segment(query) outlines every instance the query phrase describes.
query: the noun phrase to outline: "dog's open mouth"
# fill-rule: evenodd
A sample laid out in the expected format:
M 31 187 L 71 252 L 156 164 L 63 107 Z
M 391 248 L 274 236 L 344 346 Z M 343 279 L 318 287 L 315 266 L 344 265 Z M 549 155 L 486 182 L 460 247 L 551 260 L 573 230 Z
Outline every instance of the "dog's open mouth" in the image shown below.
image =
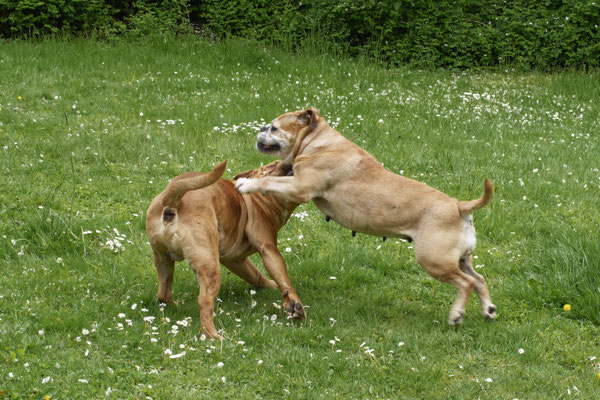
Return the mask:
M 260 152 L 267 153 L 268 153 L 280 150 L 281 146 L 278 144 L 274 144 L 268 145 L 259 141 L 257 143 L 257 148 Z

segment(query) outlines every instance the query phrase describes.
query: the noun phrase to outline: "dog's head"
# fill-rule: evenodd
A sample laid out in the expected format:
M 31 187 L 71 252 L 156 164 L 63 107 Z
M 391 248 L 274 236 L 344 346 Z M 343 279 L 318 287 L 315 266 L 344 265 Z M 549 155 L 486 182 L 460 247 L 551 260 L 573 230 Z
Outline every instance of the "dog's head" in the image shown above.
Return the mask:
M 261 128 L 257 138 L 257 149 L 263 153 L 272 155 L 291 162 L 295 156 L 301 142 L 308 133 L 315 129 L 318 124 L 320 118 L 319 111 L 315 108 L 310 108 L 306 110 L 285 113 L 272 121 L 272 123 Z
M 285 176 L 290 175 L 292 170 L 290 165 L 285 164 L 281 161 L 277 160 L 257 169 L 246 171 L 239 174 L 234 177 L 233 180 L 236 180 L 240 178 L 256 178 L 256 179 L 268 176 Z

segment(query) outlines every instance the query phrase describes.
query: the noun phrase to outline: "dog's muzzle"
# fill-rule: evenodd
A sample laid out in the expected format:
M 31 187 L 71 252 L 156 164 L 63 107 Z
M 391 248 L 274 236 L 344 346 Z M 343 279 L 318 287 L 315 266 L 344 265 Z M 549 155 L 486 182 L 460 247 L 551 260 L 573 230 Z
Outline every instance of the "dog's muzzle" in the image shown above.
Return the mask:
M 258 141 L 256 146 L 259 151 L 265 153 L 269 153 L 280 150 L 281 146 L 278 144 L 273 144 L 269 145 L 264 143 L 260 141 Z

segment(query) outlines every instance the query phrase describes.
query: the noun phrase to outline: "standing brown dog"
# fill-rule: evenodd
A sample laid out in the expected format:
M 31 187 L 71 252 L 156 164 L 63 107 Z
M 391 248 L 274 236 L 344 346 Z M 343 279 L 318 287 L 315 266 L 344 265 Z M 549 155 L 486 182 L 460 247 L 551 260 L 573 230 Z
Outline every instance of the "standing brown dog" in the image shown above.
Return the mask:
M 267 177 L 260 179 L 239 179 L 235 185 L 241 193 L 253 193 L 272 194 L 297 203 L 312 201 L 324 214 L 351 230 L 384 237 L 400 237 L 415 241 L 416 260 L 434 278 L 451 284 L 459 291 L 449 314 L 449 325 L 461 324 L 465 306 L 474 287 L 479 297 L 483 316 L 492 321 L 496 316 L 496 307 L 492 304 L 484 278 L 472 268 L 472 253 L 477 243 L 471 213 L 487 205 L 493 198 L 493 184 L 486 178 L 482 198 L 471 201 L 458 201 L 431 187 L 388 171 L 371 155 L 330 127 L 315 108 L 286 113 L 273 120 L 271 125 L 262 128 L 258 136 L 257 148 L 261 152 L 277 156 L 293 167 L 294 175 L 290 177 Z
M 219 179 L 225 169 L 226 161 L 215 167 L 212 172 L 205 174 L 194 172 L 186 173 L 173 179 L 164 191 L 153 200 L 147 212 L 146 221 L 146 232 L 153 250 L 155 266 L 158 274 L 159 287 L 157 297 L 162 302 L 173 304 L 172 289 L 174 262 L 186 259 L 196 274 L 200 289 L 198 299 L 202 331 L 212 338 L 221 338 L 215 328 L 213 319 L 214 301 L 220 289 L 221 273 L 219 262 L 243 279 L 259 288 L 279 288 L 283 296 L 283 304 L 289 315 L 295 318 L 305 318 L 305 312 L 301 302 L 290 282 L 284 260 L 277 248 L 277 232 L 287 221 L 298 204 L 275 196 L 253 195 L 242 195 L 236 190 L 232 181 Z M 286 174 L 289 169 L 282 168 L 282 162 L 276 161 L 257 170 L 248 171 L 235 177 L 260 178 L 266 176 Z M 248 256 L 259 251 L 265 267 L 274 281 L 269 279 L 252 264 Z

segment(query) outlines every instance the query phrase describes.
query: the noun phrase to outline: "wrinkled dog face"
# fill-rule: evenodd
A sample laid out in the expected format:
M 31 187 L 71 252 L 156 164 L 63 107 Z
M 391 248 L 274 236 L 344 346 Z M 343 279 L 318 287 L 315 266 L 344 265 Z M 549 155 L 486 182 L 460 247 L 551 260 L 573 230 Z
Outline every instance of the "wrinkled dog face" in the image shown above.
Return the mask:
M 257 148 L 260 152 L 278 157 L 283 159 L 290 153 L 296 138 L 300 130 L 306 126 L 307 122 L 306 116 L 301 112 L 291 112 L 282 115 L 273 120 L 271 124 L 261 128 L 257 138 Z

